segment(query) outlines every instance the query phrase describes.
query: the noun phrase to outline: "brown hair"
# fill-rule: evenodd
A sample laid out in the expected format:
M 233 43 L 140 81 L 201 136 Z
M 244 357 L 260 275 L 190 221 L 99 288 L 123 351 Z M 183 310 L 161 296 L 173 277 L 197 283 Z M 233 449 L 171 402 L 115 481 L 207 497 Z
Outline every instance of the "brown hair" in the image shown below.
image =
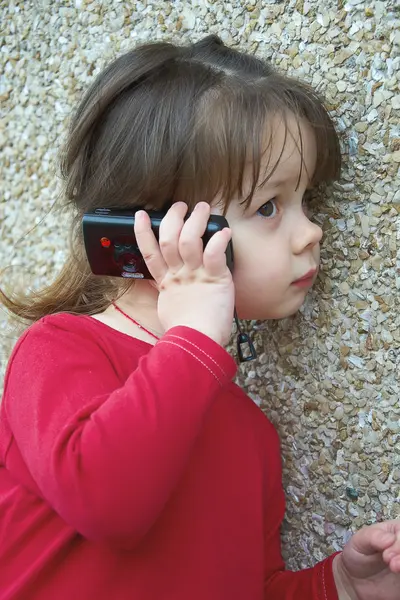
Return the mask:
M 261 159 L 265 151 L 264 126 L 271 116 L 293 114 L 297 120 L 304 119 L 311 125 L 316 138 L 318 161 L 312 184 L 329 181 L 338 177 L 340 170 L 340 148 L 334 126 L 319 96 L 307 85 L 277 72 L 266 62 L 248 54 L 226 47 L 217 36 L 210 35 L 196 43 L 184 46 L 161 42 L 142 45 L 117 58 L 100 73 L 84 96 L 72 118 L 68 137 L 61 156 L 60 170 L 64 181 L 63 206 L 73 210 L 69 257 L 59 276 L 44 290 L 31 292 L 29 296 L 17 292 L 12 299 L 0 291 L 0 300 L 11 313 L 27 321 L 35 321 L 47 314 L 59 312 L 94 314 L 105 309 L 113 298 L 124 293 L 131 283 L 117 278 L 95 276 L 90 272 L 84 248 L 80 221 L 84 213 L 99 207 L 123 207 L 140 206 L 150 209 L 161 209 L 167 201 L 183 200 L 192 208 L 200 200 L 213 200 L 217 194 L 224 198 L 226 208 L 237 193 L 247 207 L 259 182 Z M 250 156 L 252 164 L 252 183 L 250 193 L 243 199 L 244 172 Z

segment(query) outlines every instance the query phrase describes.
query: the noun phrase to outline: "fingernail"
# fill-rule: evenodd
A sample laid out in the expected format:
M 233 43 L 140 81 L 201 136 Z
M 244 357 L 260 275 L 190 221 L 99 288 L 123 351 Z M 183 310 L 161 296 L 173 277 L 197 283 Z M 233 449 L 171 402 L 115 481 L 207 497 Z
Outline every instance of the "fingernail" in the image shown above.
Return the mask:
M 395 534 L 389 532 L 385 532 L 382 536 L 382 541 L 385 543 L 392 543 L 394 542 L 396 538 Z
M 390 562 L 392 558 L 394 558 L 396 556 L 396 552 L 391 552 L 386 555 L 386 560 Z
M 207 207 L 211 206 L 209 204 L 203 201 L 199 202 L 195 205 L 195 206 L 193 210 L 193 212 L 202 205 Z

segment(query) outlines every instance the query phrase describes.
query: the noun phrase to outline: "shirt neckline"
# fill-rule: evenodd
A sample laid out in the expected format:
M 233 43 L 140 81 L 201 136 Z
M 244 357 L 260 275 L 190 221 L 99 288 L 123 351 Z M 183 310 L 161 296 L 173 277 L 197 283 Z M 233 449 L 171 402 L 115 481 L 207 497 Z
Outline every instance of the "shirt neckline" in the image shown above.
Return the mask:
M 88 319 L 92 323 L 108 330 L 108 332 L 112 332 L 126 339 L 128 339 L 132 342 L 134 342 L 148 346 L 153 347 L 154 345 L 144 340 L 139 339 L 129 335 L 103 322 L 93 318 L 89 315 L 82 314 L 77 316 Z

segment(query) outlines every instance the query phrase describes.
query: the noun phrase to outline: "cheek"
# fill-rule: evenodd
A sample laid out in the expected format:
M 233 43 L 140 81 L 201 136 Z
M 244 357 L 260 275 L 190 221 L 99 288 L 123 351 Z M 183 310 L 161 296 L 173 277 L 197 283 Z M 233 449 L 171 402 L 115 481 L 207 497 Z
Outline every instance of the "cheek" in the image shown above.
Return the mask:
M 276 244 L 253 231 L 253 235 L 248 236 L 247 238 L 241 237 L 239 242 L 234 242 L 234 273 L 235 285 L 241 288 L 245 285 L 250 287 L 255 291 L 258 289 L 265 289 L 265 285 L 273 288 L 274 284 L 288 276 L 288 258 L 283 248 L 278 248 Z
M 264 245 L 257 250 L 256 245 L 254 244 L 244 250 L 243 246 L 236 252 L 234 267 L 235 300 L 239 318 L 246 319 L 260 319 L 275 318 L 277 307 L 281 306 L 282 299 L 288 286 L 288 265 L 284 265 L 283 255 L 276 257 L 276 252 Z
M 279 319 L 296 313 L 303 300 L 302 295 L 298 293 L 295 297 L 291 294 L 290 285 L 293 274 L 290 256 L 284 244 L 273 238 L 269 239 L 264 236 L 258 235 L 253 231 L 247 243 L 243 243 L 243 238 L 234 244 L 234 271 L 233 276 L 235 287 L 235 299 L 237 312 L 240 319 Z
M 259 290 L 264 292 L 268 291 L 269 295 L 273 295 L 273 290 L 278 291 L 277 285 L 282 288 L 283 283 L 287 277 L 287 269 L 282 263 L 282 261 L 272 260 L 270 256 L 252 256 L 248 255 L 246 260 L 237 261 L 235 264 L 234 277 L 235 286 L 239 289 L 247 288 L 250 293 L 257 293 Z

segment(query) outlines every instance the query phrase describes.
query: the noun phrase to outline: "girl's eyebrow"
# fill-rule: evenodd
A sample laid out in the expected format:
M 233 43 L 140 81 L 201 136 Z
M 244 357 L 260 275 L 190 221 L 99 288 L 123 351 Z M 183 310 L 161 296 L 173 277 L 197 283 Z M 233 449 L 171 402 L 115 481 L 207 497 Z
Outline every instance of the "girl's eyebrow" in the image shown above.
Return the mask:
M 269 179 L 263 183 L 257 186 L 256 190 L 261 189 L 261 190 L 266 187 L 273 187 L 273 188 L 281 186 L 290 184 L 292 182 L 296 182 L 296 189 L 298 186 L 298 179 L 294 177 L 293 178 L 287 177 L 289 178 L 281 179 L 277 180 Z M 307 189 L 311 188 L 311 183 L 308 179 L 307 184 Z
M 256 189 L 263 189 L 266 187 L 273 187 L 273 188 L 281 186 L 290 183 L 291 179 L 287 178 L 289 179 L 284 179 L 273 181 L 275 180 L 269 179 L 267 181 L 263 182 L 259 185 L 258 185 Z
M 268 186 L 268 185 L 272 187 L 277 187 L 282 184 L 287 183 L 287 180 L 282 180 L 274 181 L 269 179 L 261 184 L 257 187 L 262 188 Z

